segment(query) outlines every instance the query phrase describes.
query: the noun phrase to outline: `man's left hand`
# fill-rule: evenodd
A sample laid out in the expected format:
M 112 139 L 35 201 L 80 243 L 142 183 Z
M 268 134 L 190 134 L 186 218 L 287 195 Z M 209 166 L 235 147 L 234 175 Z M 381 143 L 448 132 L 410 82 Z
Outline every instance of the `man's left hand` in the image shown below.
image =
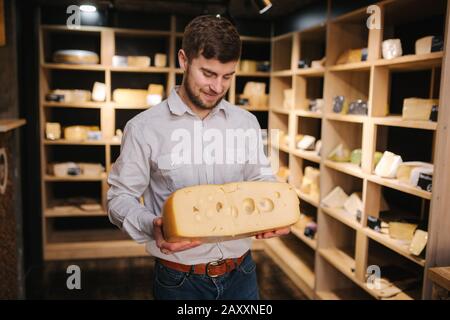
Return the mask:
M 261 233 L 256 235 L 256 239 L 267 239 L 284 235 L 286 235 L 290 233 L 290 227 L 285 227 L 287 228 L 282 228 L 267 232 Z

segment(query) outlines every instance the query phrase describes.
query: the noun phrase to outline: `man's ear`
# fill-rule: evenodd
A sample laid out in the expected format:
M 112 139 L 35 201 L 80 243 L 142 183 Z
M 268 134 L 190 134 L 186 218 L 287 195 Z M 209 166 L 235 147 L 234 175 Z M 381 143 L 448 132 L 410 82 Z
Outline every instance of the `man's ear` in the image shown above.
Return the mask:
M 178 61 L 180 66 L 183 71 L 186 71 L 187 67 L 188 61 L 186 54 L 183 49 L 180 49 L 178 52 Z

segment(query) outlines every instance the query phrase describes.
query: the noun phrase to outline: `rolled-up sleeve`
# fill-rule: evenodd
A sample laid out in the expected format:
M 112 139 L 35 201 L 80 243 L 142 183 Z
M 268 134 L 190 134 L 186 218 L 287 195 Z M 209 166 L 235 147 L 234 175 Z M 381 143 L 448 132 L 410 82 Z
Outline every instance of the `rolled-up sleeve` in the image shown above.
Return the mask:
M 265 154 L 264 150 L 264 146 L 261 128 L 257 119 L 254 115 L 251 115 L 249 127 L 257 132 L 258 139 L 256 144 L 249 144 L 249 153 L 246 165 L 245 164 L 244 179 L 246 181 L 277 181 L 275 177 L 271 168 L 270 162 Z
M 123 230 L 133 239 L 139 243 L 143 243 L 153 240 L 153 220 L 157 217 L 149 208 L 141 204 L 139 200 L 145 190 L 149 187 L 150 177 L 150 162 L 151 150 L 149 145 L 144 141 L 142 131 L 130 122 L 126 125 L 123 136 L 120 155 L 112 167 L 108 179 L 108 183 L 110 187 L 107 193 L 107 199 L 108 215 L 111 222 Z

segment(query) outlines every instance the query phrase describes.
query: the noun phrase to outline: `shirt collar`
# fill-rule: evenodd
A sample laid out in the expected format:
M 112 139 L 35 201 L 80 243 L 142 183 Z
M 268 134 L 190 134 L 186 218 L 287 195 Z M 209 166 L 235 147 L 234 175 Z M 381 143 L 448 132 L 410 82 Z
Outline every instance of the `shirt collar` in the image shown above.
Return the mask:
M 180 96 L 178 95 L 177 90 L 180 86 L 176 86 L 172 89 L 168 99 L 168 105 L 171 112 L 176 115 L 180 116 L 187 112 L 192 115 L 196 115 L 182 100 Z M 227 107 L 226 102 L 223 98 L 216 107 L 214 107 L 211 112 L 211 116 L 215 115 L 215 114 L 221 110 L 223 110 L 225 117 L 228 117 L 229 111 Z

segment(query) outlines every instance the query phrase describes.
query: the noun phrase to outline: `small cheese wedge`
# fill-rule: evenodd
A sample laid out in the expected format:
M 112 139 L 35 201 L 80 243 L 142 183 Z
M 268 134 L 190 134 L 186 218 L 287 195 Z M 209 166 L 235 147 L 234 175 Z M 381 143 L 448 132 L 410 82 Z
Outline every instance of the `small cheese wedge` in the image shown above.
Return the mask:
M 425 231 L 418 229 L 414 232 L 414 236 L 412 240 L 410 245 L 409 250 L 413 255 L 419 256 L 425 248 L 427 243 L 428 237 L 428 233 Z
M 402 162 L 402 158 L 399 156 L 394 154 L 394 153 L 387 151 L 385 151 L 381 159 L 377 165 L 375 169 L 375 174 L 381 177 L 388 178 L 395 178 L 397 173 L 398 168 Z
M 166 201 L 163 208 L 163 230 L 165 239 L 169 242 L 174 242 L 186 240 L 200 240 L 204 242 L 216 242 L 248 237 L 262 232 L 290 226 L 296 223 L 300 217 L 299 202 L 296 192 L 293 187 L 286 183 L 256 181 L 254 182 L 242 182 L 219 185 L 203 185 L 188 187 L 175 191 Z
M 408 223 L 400 222 L 390 222 L 389 225 L 389 234 L 391 238 L 396 239 L 410 241 L 413 239 L 414 233 L 418 226 L 417 224 Z
M 314 136 L 306 135 L 302 138 L 302 140 L 297 143 L 297 148 L 303 150 L 314 150 L 314 145 L 316 141 L 316 139 Z
M 343 190 L 340 186 L 336 186 L 322 201 L 322 205 L 326 207 L 333 208 L 342 208 L 349 197 L 348 196 Z
M 328 156 L 328 159 L 333 161 L 342 162 L 349 162 L 351 158 L 350 157 L 350 153 L 349 149 L 346 148 L 342 145 L 344 144 L 340 144 L 336 146 Z
M 363 203 L 361 199 L 362 198 L 361 193 L 355 193 L 357 192 L 353 193 L 352 193 L 350 197 L 345 201 L 344 205 L 344 209 L 349 213 L 355 216 L 356 216 L 363 211 Z

